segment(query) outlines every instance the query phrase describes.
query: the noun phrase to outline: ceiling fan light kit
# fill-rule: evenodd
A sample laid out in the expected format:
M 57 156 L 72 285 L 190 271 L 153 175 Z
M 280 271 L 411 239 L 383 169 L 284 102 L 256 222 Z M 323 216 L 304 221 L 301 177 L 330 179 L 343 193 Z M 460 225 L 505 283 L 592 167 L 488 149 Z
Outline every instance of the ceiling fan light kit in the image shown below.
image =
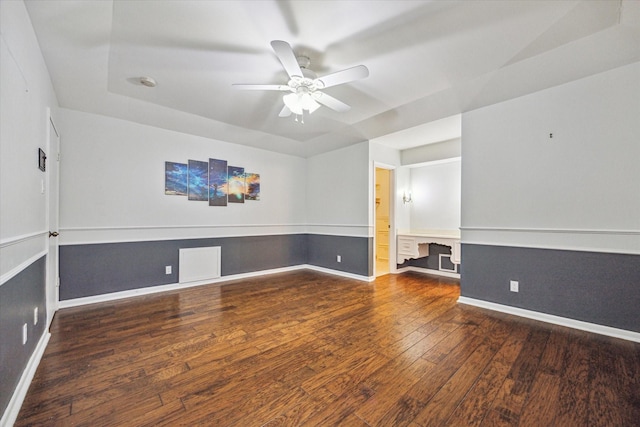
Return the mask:
M 271 45 L 289 77 L 288 85 L 242 84 L 233 84 L 234 88 L 242 90 L 270 90 L 292 92 L 283 96 L 284 107 L 279 114 L 279 117 L 288 117 L 292 114 L 303 116 L 305 111 L 310 114 L 323 105 L 337 112 L 345 112 L 352 107 L 321 91 L 325 88 L 342 84 L 367 77 L 369 73 L 367 67 L 361 65 L 340 71 L 318 78 L 316 74 L 308 68 L 311 60 L 305 56 L 296 56 L 290 45 L 286 41 L 274 40 Z
M 320 104 L 314 100 L 309 92 L 301 91 L 296 92 L 288 94 L 283 96 L 283 100 L 287 108 L 293 113 L 297 115 L 302 115 L 304 110 L 308 111 L 309 113 L 313 113 L 316 109 L 320 107 Z

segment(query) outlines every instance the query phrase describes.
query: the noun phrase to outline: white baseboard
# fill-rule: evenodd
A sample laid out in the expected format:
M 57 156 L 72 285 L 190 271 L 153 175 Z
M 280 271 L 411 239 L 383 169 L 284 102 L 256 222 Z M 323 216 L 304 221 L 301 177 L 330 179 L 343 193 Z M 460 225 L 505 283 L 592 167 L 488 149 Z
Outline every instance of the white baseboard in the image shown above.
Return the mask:
M 339 276 L 352 279 L 368 282 L 372 282 L 375 281 L 375 276 L 364 276 L 346 272 L 316 266 L 308 265 L 304 265 L 303 268 Z
M 416 267 L 410 266 L 412 267 L 406 267 L 398 269 L 392 273 L 399 274 L 405 272 L 410 271 L 441 276 L 445 277 L 452 278 L 460 279 L 460 273 L 455 273 L 443 271 L 424 268 Z
M 58 308 L 61 309 L 117 300 L 132 297 L 152 294 L 198 286 L 217 283 L 222 283 L 230 281 L 249 278 L 271 274 L 307 269 L 313 270 L 358 280 L 370 282 L 376 279 L 373 277 L 362 276 L 330 269 L 308 265 L 299 265 L 295 266 L 225 276 L 219 278 L 202 281 L 183 283 L 177 283 L 148 287 L 92 296 L 60 301 Z
M 457 302 L 465 304 L 518 316 L 571 328 L 608 336 L 636 342 L 640 342 L 640 333 L 576 320 L 547 314 L 481 300 L 460 296 Z
M 46 331 L 41 337 L 24 370 L 16 388 L 0 421 L 0 427 L 9 427 L 13 425 L 19 414 L 20 410 L 38 366 L 51 336 L 47 327 Z
M 162 285 L 135 289 L 124 291 L 60 301 L 59 304 L 59 309 L 86 305 L 103 302 L 107 302 L 137 296 L 147 295 L 199 286 L 264 275 L 297 270 L 305 267 L 303 266 L 290 267 L 233 275 L 223 276 L 219 278 L 185 283 L 174 283 Z

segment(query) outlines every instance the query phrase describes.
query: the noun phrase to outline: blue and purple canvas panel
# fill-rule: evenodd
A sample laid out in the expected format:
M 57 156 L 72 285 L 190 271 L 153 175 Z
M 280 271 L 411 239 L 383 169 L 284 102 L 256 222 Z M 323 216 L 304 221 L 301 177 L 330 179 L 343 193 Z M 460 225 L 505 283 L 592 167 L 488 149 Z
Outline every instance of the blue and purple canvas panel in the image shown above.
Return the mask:
M 201 201 L 208 201 L 208 168 L 209 166 L 207 162 L 192 160 L 188 160 L 188 200 Z
M 255 173 L 245 173 L 245 183 L 246 189 L 245 196 L 245 200 L 249 200 L 260 201 L 260 175 Z
M 185 163 L 165 162 L 165 195 L 174 195 L 187 196 L 188 167 Z
M 232 166 L 228 166 L 228 203 L 244 203 L 245 185 L 245 175 L 244 168 Z
M 228 171 L 227 160 L 209 159 L 209 206 L 227 206 L 228 180 Z

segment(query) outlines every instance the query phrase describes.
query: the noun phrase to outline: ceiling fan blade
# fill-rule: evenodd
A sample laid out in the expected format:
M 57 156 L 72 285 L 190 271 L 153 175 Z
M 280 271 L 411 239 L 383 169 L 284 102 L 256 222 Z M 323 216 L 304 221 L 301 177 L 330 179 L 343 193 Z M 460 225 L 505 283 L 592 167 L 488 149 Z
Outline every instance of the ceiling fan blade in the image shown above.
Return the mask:
M 232 88 L 240 90 L 262 90 L 285 91 L 289 91 L 292 89 L 287 85 L 272 85 L 250 84 L 232 84 Z
M 289 117 L 292 113 L 290 109 L 285 105 L 284 107 L 279 114 L 279 117 Z
M 278 40 L 271 41 L 271 45 L 283 66 L 290 78 L 292 78 L 295 76 L 299 77 L 303 77 L 303 75 L 295 55 L 292 48 L 287 42 Z
M 335 111 L 340 112 L 345 112 L 350 110 L 351 108 L 350 106 L 327 94 L 322 92 L 314 92 L 313 97 L 316 101 Z
M 316 79 L 316 82 L 319 82 L 322 88 L 330 87 L 360 79 L 365 78 L 369 76 L 369 71 L 367 67 L 363 65 L 361 65 L 350 68 L 323 76 Z

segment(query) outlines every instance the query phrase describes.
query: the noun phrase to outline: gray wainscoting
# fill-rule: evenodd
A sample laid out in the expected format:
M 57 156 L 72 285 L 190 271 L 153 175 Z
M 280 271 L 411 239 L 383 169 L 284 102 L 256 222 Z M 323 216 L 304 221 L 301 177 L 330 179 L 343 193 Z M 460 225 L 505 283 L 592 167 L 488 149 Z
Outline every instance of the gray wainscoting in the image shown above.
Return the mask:
M 373 238 L 309 234 L 308 237 L 308 257 L 307 264 L 362 276 L 369 277 L 373 275 L 373 266 L 372 262 L 373 246 Z M 336 261 L 339 254 L 341 258 L 341 262 Z
M 640 255 L 632 255 L 575 251 L 462 244 L 461 295 L 467 297 L 626 330 L 640 332 Z M 514 293 L 509 290 L 510 279 L 519 281 L 519 293 Z
M 64 245 L 60 247 L 60 300 L 66 300 L 162 285 L 178 283 L 179 248 L 221 246 L 221 275 L 226 276 L 309 264 L 359 275 L 370 275 L 370 238 L 298 234 L 282 235 L 153 241 L 75 245 Z M 336 253 L 343 255 L 343 263 L 336 263 Z M 165 274 L 166 265 L 172 265 L 172 275 Z
M 43 256 L 12 278 L 0 286 L 0 415 L 4 413 L 25 369 L 45 330 L 46 316 L 46 309 L 45 305 L 46 297 L 46 256 Z M 28 339 L 26 344 L 22 345 L 22 330 L 25 322 L 28 326 Z M 33 325 L 33 315 L 34 307 L 38 307 L 38 320 L 37 325 Z

